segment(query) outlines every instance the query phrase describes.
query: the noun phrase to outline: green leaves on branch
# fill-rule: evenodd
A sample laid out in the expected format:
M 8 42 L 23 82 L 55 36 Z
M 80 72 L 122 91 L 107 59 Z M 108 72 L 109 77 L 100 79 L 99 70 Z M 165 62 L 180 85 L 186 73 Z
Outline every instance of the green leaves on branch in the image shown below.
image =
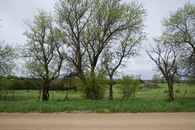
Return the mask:
M 14 61 L 17 56 L 16 53 L 16 49 L 12 48 L 14 47 L 8 44 L 3 43 L 5 42 L 0 42 L 0 75 L 9 75 L 13 73 L 12 71 L 15 66 L 16 65 Z
M 162 36 L 162 38 L 166 44 L 171 44 L 175 45 L 175 49 L 178 49 L 179 51 L 181 69 L 183 69 L 180 75 L 185 76 L 193 76 L 195 73 L 195 67 L 194 69 L 195 63 L 195 36 L 194 38 L 195 30 L 195 5 L 194 5 L 189 2 L 188 1 L 185 5 L 174 12 L 171 12 L 169 16 L 164 18 L 164 19 L 162 22 L 164 28 Z
M 139 87 L 140 83 L 139 78 L 140 80 L 140 75 L 136 76 L 123 75 L 125 76 L 122 77 L 122 83 L 120 87 L 119 85 L 119 88 L 121 92 L 123 95 L 122 99 L 121 100 L 121 101 L 125 99 L 126 100 L 127 100 L 132 97 L 134 100 L 134 96 L 137 88 Z
M 65 57 L 63 49 L 63 41 L 62 34 L 61 30 L 54 26 L 53 19 L 49 14 L 43 11 L 39 11 L 39 15 L 35 16 L 35 19 L 33 23 L 31 23 L 28 21 L 26 21 L 27 26 L 29 27 L 29 31 L 27 31 L 23 34 L 28 38 L 28 40 L 23 49 L 23 55 L 26 59 L 26 67 L 32 76 L 38 78 L 42 78 L 43 80 L 43 91 L 42 96 L 43 101 L 47 101 L 49 98 L 49 88 L 50 82 L 57 78 L 61 75 L 62 68 L 64 64 Z

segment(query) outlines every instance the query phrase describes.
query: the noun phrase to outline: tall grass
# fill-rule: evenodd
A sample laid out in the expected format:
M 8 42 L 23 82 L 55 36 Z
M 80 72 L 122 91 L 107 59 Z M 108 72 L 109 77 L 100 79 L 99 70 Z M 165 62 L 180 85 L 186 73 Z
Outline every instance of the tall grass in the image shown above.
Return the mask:
M 1 112 L 53 112 L 62 112 L 66 111 L 67 112 L 80 111 L 99 112 L 103 113 L 120 112 L 194 112 L 195 110 L 195 105 L 194 98 L 187 98 L 189 99 L 181 100 L 177 100 L 171 103 L 163 101 L 134 101 L 126 101 L 120 102 L 122 101 L 115 101 L 101 100 L 97 101 L 85 100 L 64 101 L 66 102 L 60 101 L 38 102 L 1 102 L 0 111 Z

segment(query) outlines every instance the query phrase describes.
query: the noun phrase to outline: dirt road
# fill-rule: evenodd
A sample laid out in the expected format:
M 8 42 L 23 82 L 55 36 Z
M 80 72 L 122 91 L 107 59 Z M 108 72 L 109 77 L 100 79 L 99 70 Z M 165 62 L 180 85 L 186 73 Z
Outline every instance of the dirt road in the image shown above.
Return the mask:
M 195 113 L 138 113 L 134 114 L 130 113 L 103 114 L 87 113 L 54 113 L 50 114 L 30 113 L 25 114 L 19 113 L 0 113 L 0 130 L 195 130 Z

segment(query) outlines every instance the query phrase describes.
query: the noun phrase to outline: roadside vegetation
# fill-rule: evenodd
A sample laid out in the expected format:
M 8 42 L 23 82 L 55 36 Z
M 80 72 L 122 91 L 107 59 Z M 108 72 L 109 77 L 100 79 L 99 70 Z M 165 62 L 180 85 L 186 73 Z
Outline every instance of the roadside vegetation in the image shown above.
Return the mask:
M 83 94 L 80 90 L 76 91 L 72 90 L 67 91 L 65 90 L 50 90 L 50 99 L 48 102 L 38 101 L 37 100 L 39 96 L 40 92 L 39 90 L 7 90 L 7 95 L 6 92 L 1 90 L 0 95 L 0 112 L 94 112 L 101 113 L 124 112 L 195 112 L 195 101 L 194 103 L 195 95 L 195 85 L 190 85 L 186 83 L 179 83 L 175 84 L 175 102 L 167 102 L 168 91 L 165 83 L 159 83 L 154 86 L 144 86 L 144 84 L 140 84 L 137 88 L 133 96 L 130 97 L 126 100 L 121 101 L 124 95 L 121 91 L 122 84 L 116 84 L 113 90 L 114 99 L 111 101 L 107 99 L 107 96 L 100 100 L 89 100 L 85 98 Z M 105 95 L 108 95 L 110 93 L 106 90 Z M 6 99 L 4 98 L 6 93 Z M 68 91 L 68 96 L 66 95 Z M 107 88 L 109 87 L 107 84 Z

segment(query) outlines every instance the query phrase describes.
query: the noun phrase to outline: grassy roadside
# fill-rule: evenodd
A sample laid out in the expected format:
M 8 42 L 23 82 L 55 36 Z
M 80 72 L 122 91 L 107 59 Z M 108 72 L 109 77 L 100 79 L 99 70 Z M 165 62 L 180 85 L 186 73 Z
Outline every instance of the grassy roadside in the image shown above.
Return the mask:
M 7 101 L 3 100 L 3 93 L 1 92 L 0 108 L 0 112 L 65 112 L 82 111 L 102 113 L 123 112 L 134 112 L 132 113 L 139 112 L 195 112 L 195 86 L 191 86 L 177 85 L 175 87 L 175 102 L 166 102 L 166 85 L 162 84 L 159 88 L 151 89 L 147 88 L 138 89 L 135 96 L 135 100 L 121 101 L 120 102 L 121 96 L 117 89 L 115 89 L 114 97 L 115 97 L 113 101 L 108 101 L 106 98 L 102 100 L 96 100 L 94 101 L 90 100 L 86 100 L 82 97 L 82 93 L 78 92 L 69 92 L 69 100 L 63 101 L 65 96 L 66 92 L 58 91 L 54 91 L 50 93 L 50 101 L 46 102 L 41 101 L 37 102 L 36 100 L 38 96 L 38 91 L 18 91 L 20 90 L 14 92 L 14 102 L 13 99 L 13 93 L 10 89 L 7 96 Z
M 64 101 L 66 102 L 59 101 L 39 102 L 1 102 L 0 111 L 1 112 L 62 112 L 67 111 L 65 112 L 78 111 L 85 111 L 101 113 L 122 112 L 134 112 L 132 113 L 139 112 L 195 112 L 195 105 L 194 98 L 187 98 L 189 99 L 181 100 L 177 100 L 171 103 L 163 101 L 122 101 L 124 102 L 118 101 L 110 101 L 104 100 L 96 101 L 86 100 L 78 101 L 80 100 L 72 101 Z

